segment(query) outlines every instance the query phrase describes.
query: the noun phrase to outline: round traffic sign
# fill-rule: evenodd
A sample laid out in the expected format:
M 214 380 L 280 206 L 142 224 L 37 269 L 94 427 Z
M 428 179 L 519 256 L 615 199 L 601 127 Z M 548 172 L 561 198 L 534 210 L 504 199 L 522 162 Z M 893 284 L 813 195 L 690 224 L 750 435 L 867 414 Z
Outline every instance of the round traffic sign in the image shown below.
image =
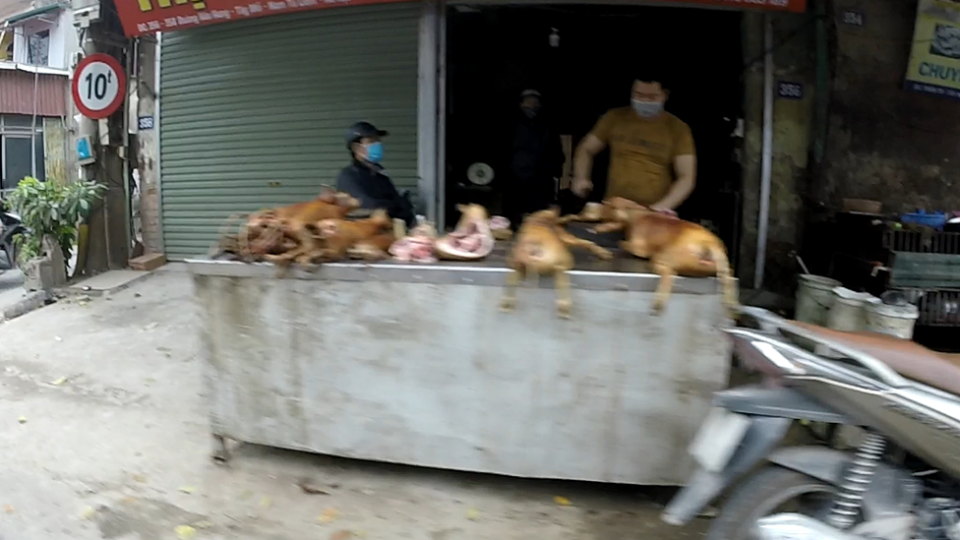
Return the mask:
M 124 71 L 120 63 L 114 57 L 101 53 L 96 53 L 82 59 L 76 67 L 72 84 L 72 92 L 75 105 L 84 116 L 93 119 L 107 118 L 117 110 L 125 97 L 126 87 L 126 80 Z

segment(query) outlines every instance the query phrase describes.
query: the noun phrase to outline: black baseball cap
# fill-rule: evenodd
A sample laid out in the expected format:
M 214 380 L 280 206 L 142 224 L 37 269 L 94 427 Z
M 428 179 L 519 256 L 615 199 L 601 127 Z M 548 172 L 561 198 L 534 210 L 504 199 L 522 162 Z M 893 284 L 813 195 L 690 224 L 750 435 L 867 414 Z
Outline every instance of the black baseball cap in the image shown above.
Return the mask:
M 370 123 L 365 121 L 360 121 L 352 125 L 348 130 L 346 137 L 346 144 L 349 149 L 353 143 L 365 137 L 383 137 L 389 134 L 387 131 L 378 129 Z

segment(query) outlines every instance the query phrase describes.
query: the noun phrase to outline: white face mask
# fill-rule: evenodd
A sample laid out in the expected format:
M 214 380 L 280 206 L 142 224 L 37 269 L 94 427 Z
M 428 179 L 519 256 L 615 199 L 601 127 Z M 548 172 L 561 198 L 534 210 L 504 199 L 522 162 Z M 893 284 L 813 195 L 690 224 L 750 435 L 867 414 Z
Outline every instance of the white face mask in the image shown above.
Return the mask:
M 664 104 L 660 102 L 654 102 L 632 99 L 632 107 L 639 116 L 646 118 L 655 117 L 663 111 Z

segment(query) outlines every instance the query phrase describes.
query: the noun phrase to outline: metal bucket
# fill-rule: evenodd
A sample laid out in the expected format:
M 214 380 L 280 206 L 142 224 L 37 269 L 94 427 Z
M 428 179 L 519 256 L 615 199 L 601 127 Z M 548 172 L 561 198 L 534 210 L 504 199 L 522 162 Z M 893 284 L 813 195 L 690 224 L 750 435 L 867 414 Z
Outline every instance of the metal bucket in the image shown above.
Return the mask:
M 795 320 L 802 322 L 823 326 L 827 325 L 829 312 L 834 302 L 835 296 L 832 289 L 842 286 L 840 282 L 831 278 L 802 273 L 799 277 L 799 285 L 796 296 Z

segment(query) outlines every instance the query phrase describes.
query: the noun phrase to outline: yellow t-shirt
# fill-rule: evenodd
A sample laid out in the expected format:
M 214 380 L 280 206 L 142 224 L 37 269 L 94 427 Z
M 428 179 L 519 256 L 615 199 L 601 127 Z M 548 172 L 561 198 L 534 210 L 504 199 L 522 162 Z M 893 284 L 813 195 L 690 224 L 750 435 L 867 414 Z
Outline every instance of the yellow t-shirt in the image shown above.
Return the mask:
M 673 161 L 676 156 L 695 155 L 695 146 L 689 126 L 674 115 L 665 112 L 654 119 L 641 118 L 630 106 L 610 110 L 600 118 L 591 133 L 610 147 L 610 161 L 608 173 L 608 181 L 605 197 L 623 197 L 644 205 L 650 205 L 659 201 L 668 193 L 673 181 Z

